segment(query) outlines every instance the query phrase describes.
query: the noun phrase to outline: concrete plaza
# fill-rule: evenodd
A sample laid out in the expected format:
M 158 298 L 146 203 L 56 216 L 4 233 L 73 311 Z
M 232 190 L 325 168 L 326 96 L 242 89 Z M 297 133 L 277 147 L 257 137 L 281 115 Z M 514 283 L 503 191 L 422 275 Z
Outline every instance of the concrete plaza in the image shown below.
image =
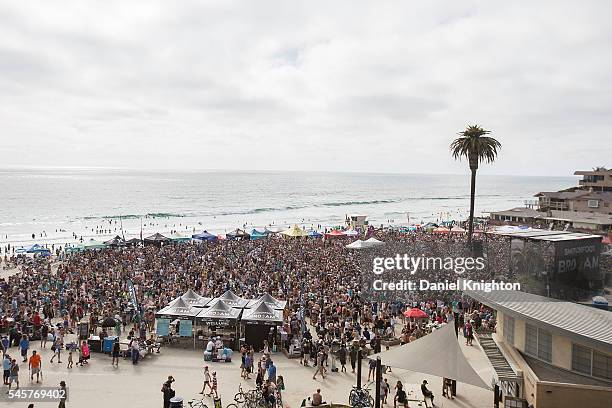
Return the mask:
M 189 400 L 198 397 L 202 386 L 204 361 L 202 351 L 198 350 L 167 347 L 162 348 L 160 354 L 153 354 L 133 366 L 130 360 L 121 359 L 118 368 L 111 366 L 111 356 L 93 352 L 88 366 L 66 369 L 68 354 L 62 351 L 62 364 L 48 362 L 51 356 L 50 343 L 41 351 L 40 342 L 32 342 L 31 349 L 43 352 L 43 382 L 38 385 L 30 381 L 26 362 L 20 364 L 20 387 L 57 386 L 61 380 L 66 381 L 69 391 L 68 407 L 105 408 L 109 406 L 130 407 L 162 407 L 161 387 L 168 375 L 173 375 L 177 381 L 173 384 L 177 396 L 184 397 L 186 407 Z M 347 373 L 333 373 L 329 371 L 326 379 L 311 379 L 315 368 L 301 366 L 298 359 L 287 359 L 282 353 L 275 353 L 272 358 L 277 366 L 277 373 L 284 377 L 286 389 L 282 395 L 286 407 L 299 407 L 304 398 L 311 395 L 319 387 L 326 402 L 346 404 L 351 387 L 356 384 L 356 375 L 350 372 L 350 365 Z M 411 398 L 421 398 L 420 387 L 422 380 L 427 379 L 429 388 L 434 392 L 436 407 L 466 407 L 483 408 L 492 406 L 493 396 L 491 391 L 458 383 L 458 397 L 452 400 L 441 397 L 441 378 L 397 369 L 384 375 L 392 388 L 399 379 L 412 393 Z M 232 363 L 207 363 L 211 371 L 216 371 L 219 382 L 219 390 L 223 406 L 233 402 L 240 383 L 244 390 L 255 388 L 254 379 L 245 382 L 240 376 L 240 355 L 235 353 Z M 491 381 L 493 370 L 477 343 L 470 347 L 464 346 L 460 336 L 459 341 L 468 360 L 487 384 Z M 2 398 L 2 405 L 9 407 L 27 407 L 28 403 L 18 402 L 6 403 Z M 368 372 L 367 361 L 363 360 L 363 385 L 368 385 L 367 376 Z M 57 407 L 57 402 L 53 403 L 35 403 L 35 407 Z M 387 406 L 392 407 L 394 393 L 392 389 Z M 19 351 L 14 347 L 8 352 L 17 358 Z M 204 398 L 209 407 L 213 407 L 212 398 Z M 75 335 L 68 335 L 67 341 L 76 340 Z M 409 407 L 419 407 L 418 403 L 412 401 Z M 375 389 L 371 386 L 372 395 Z

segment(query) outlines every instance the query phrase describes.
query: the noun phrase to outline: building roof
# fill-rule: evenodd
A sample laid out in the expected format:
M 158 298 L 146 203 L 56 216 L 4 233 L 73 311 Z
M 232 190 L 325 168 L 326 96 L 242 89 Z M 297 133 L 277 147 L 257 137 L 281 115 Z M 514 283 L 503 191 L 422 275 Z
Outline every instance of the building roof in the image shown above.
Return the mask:
M 583 196 L 577 197 L 581 200 L 601 200 L 605 202 L 612 202 L 612 192 L 606 191 L 593 191 Z
M 610 382 L 587 376 L 578 374 L 546 363 L 522 353 L 521 355 L 536 375 L 540 381 L 552 382 L 570 384 L 574 384 L 605 387 L 610 387 Z
M 568 191 L 546 192 L 540 192 L 534 195 L 536 197 L 545 196 L 549 198 L 560 199 L 573 199 L 589 193 L 589 191 L 581 190 L 575 191 Z
M 599 235 L 565 231 L 560 231 L 536 229 L 525 230 L 525 231 L 493 232 L 493 233 L 510 237 L 539 240 L 550 241 L 563 241 L 584 239 L 603 238 Z
M 574 223 L 574 222 L 587 224 L 602 225 L 612 225 L 612 215 L 605 214 L 599 213 L 581 212 L 569 211 L 563 211 L 553 210 L 550 212 L 550 216 L 545 217 L 544 219 L 570 222 Z
M 603 174 L 612 173 L 612 169 L 603 169 L 599 170 L 589 170 L 583 171 L 579 170 L 574 172 L 574 175 L 598 175 Z
M 535 210 L 530 208 L 522 207 L 517 207 L 508 210 L 502 211 L 491 212 L 490 215 L 509 216 L 517 217 L 536 218 L 542 218 L 546 216 L 546 213 Z
M 582 344 L 587 345 L 605 352 L 612 353 L 612 312 L 607 311 L 571 302 L 561 301 L 554 299 L 519 291 L 496 291 L 486 292 L 482 291 L 466 290 L 465 294 L 482 303 L 513 317 L 550 331 L 570 338 Z

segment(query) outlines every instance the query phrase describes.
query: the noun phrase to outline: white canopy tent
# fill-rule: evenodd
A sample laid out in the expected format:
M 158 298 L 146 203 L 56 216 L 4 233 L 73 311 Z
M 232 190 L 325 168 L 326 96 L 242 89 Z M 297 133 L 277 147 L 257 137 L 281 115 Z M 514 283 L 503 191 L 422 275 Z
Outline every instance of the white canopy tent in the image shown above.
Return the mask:
M 462 352 L 454 332 L 454 324 L 445 324 L 439 329 L 415 341 L 372 356 L 373 358 L 380 357 L 382 364 L 393 367 L 455 380 L 459 382 L 486 389 L 491 389 L 473 369 Z
M 373 237 L 371 237 L 364 242 L 370 245 L 368 246 L 380 246 L 385 245 L 385 242 L 379 240 Z
M 361 240 L 357 240 L 353 242 L 347 245 L 346 244 L 346 248 L 353 249 L 362 249 L 370 247 L 366 244 L 366 242 Z

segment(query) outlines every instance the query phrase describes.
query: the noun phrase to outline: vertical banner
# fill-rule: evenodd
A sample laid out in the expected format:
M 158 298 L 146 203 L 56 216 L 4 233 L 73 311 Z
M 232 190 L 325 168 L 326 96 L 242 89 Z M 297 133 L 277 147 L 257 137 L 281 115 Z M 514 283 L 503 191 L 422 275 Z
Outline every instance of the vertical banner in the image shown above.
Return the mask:
M 192 335 L 192 330 L 193 324 L 191 320 L 180 320 L 179 333 L 180 337 L 191 337 Z
M 156 334 L 159 336 L 167 336 L 169 335 L 169 331 L 170 319 L 164 318 L 159 318 L 157 319 L 156 320 Z

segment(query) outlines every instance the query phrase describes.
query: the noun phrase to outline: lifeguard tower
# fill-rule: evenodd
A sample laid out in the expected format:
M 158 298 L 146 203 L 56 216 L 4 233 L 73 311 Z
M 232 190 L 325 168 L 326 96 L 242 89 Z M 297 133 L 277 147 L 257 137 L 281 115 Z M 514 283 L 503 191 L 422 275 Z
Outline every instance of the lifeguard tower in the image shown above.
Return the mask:
M 353 214 L 352 215 L 348 215 L 346 216 L 346 220 L 347 228 L 349 229 L 365 231 L 366 230 L 368 226 L 367 215 L 363 215 Z

